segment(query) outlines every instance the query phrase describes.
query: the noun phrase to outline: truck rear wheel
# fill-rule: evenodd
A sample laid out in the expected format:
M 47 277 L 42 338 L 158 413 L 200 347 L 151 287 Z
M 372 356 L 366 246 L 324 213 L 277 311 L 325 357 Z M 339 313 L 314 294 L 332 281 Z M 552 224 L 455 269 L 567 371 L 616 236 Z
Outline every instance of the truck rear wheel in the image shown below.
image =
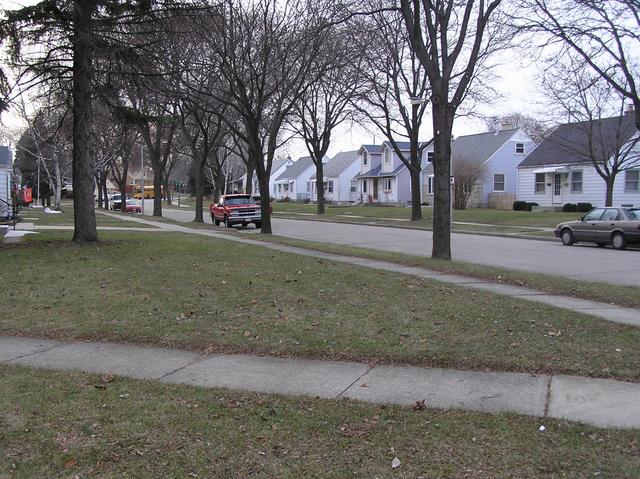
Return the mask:
M 259 229 L 261 229 L 261 222 L 259 221 L 254 223 L 256 228 Z

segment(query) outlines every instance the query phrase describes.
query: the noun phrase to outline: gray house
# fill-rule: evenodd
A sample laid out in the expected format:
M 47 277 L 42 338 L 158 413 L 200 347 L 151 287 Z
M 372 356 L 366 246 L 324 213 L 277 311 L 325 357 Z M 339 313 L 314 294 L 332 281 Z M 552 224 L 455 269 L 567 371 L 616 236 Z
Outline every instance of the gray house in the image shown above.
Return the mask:
M 355 201 L 360 198 L 357 194 L 357 183 L 353 178 L 360 170 L 360 159 L 358 155 L 358 150 L 342 152 L 337 154 L 323 166 L 325 198 L 326 201 L 343 202 Z M 307 190 L 309 191 L 311 201 L 317 201 L 316 180 L 315 172 L 310 178 Z
M 533 140 L 521 128 L 516 128 L 457 137 L 453 140 L 451 150 L 451 159 L 454 171 L 456 162 L 471 162 L 482 167 L 482 175 L 470 198 L 469 207 L 486 207 L 510 209 L 516 198 L 517 188 L 518 166 L 535 147 Z M 433 168 L 432 163 L 433 153 L 430 148 L 423 153 L 427 158 L 423 176 L 424 186 L 424 200 L 433 202 Z

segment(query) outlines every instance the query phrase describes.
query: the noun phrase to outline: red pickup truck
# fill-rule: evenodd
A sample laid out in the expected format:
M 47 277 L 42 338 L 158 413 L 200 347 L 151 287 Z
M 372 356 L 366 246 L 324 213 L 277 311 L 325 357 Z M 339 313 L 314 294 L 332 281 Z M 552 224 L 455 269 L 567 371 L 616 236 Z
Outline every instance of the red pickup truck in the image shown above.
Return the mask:
M 218 203 L 210 205 L 210 212 L 212 220 L 215 226 L 224 223 L 226 227 L 230 227 L 234 225 L 240 224 L 244 227 L 249 223 L 253 223 L 257 228 L 261 228 L 261 212 L 260 205 L 257 205 L 250 194 L 231 194 L 221 196 Z

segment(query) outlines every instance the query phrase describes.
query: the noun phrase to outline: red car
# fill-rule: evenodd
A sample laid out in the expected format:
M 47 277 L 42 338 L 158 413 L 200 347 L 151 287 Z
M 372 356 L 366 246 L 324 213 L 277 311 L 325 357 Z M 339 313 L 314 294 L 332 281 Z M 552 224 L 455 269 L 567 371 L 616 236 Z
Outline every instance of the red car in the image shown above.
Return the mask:
M 261 228 L 261 212 L 260 205 L 256 204 L 251 195 L 247 194 L 231 194 L 222 196 L 217 204 L 210 204 L 210 212 L 212 220 L 215 226 L 224 223 L 226 227 L 231 227 L 240 223 L 243 227 L 252 222 L 257 228 Z
M 125 208 L 126 206 L 126 212 L 131 213 L 141 213 L 142 209 L 141 204 L 136 201 L 132 199 L 128 199 L 127 198 Z

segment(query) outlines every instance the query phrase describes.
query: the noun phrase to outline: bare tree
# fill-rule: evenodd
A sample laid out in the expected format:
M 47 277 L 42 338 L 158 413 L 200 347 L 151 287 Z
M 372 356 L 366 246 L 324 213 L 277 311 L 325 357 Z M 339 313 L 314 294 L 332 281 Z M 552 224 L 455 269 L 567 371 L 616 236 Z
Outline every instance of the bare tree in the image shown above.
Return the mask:
M 507 36 L 501 33 L 502 23 L 497 15 L 501 0 L 470 0 L 463 2 L 456 0 L 400 0 L 400 8 L 412 47 L 425 70 L 430 84 L 434 138 L 434 205 L 432 258 L 451 259 L 450 226 L 450 166 L 452 131 L 454 121 L 458 109 L 466 98 L 471 95 L 474 81 L 487 65 L 490 55 L 507 45 Z
M 250 1 L 226 0 L 223 4 L 224 14 L 210 10 L 201 18 L 202 24 L 198 29 L 204 40 L 203 48 L 211 52 L 210 63 L 224 84 L 215 97 L 236 112 L 241 122 L 225 120 L 231 130 L 247 147 L 251 166 L 255 171 L 259 184 L 261 199 L 261 233 L 272 233 L 268 184 L 275 153 L 281 142 L 282 127 L 305 90 L 324 73 L 317 69 L 315 60 L 320 53 L 328 34 L 325 19 L 308 13 L 318 11 L 318 6 L 298 0 L 254 0 Z
M 454 195 L 453 200 L 453 208 L 461 210 L 466 209 L 469 201 L 479 181 L 483 180 L 485 173 L 485 168 L 483 162 L 462 157 L 452 157 L 452 168 L 455 179 L 453 190 Z
M 634 105 L 636 129 L 640 130 L 640 117 L 639 76 L 638 65 L 640 46 L 640 1 L 634 0 L 522 0 L 519 15 L 514 18 L 515 24 L 522 30 L 536 33 L 543 46 L 551 46 L 550 53 L 555 59 L 568 51 L 578 55 L 583 63 L 608 84 L 621 96 L 629 100 Z M 539 36 L 541 32 L 547 36 Z
M 354 33 L 366 37 L 365 61 L 362 74 L 364 86 L 356 104 L 360 115 L 382 133 L 389 141 L 397 156 L 410 172 L 412 200 L 411 221 L 422 220 L 420 200 L 420 178 L 422 153 L 427 144 L 419 141 L 420 128 L 430 100 L 429 82 L 424 68 L 411 46 L 400 16 L 395 12 L 380 12 L 365 20 L 361 30 Z M 399 143 L 402 138 L 409 141 L 409 156 Z
M 330 145 L 334 129 L 351 117 L 353 112 L 351 106 L 361 82 L 361 58 L 353 43 L 349 41 L 345 25 L 331 26 L 332 33 L 324 48 L 324 54 L 315 60 L 321 64 L 316 67 L 327 72 L 307 88 L 301 96 L 299 102 L 295 104 L 291 124 L 294 130 L 304 141 L 316 170 L 317 214 L 325 214 L 325 192 L 323 162 Z
M 497 115 L 485 117 L 484 121 L 488 131 L 497 132 L 506 128 L 522 128 L 527 135 L 533 140 L 535 144 L 539 144 L 547 138 L 551 134 L 552 128 L 547 122 L 519 112 L 513 112 L 505 115 Z
M 605 206 L 612 206 L 614 185 L 617 175 L 621 172 L 638 166 L 640 159 L 637 130 L 635 126 L 635 116 L 630 113 L 625 114 L 625 99 L 610 83 L 588 69 L 583 68 L 583 62 L 574 57 L 568 61 L 559 63 L 546 69 L 543 80 L 543 84 L 550 99 L 551 108 L 555 108 L 560 117 L 569 119 L 572 124 L 563 125 L 550 136 L 549 140 L 568 155 L 586 163 L 591 163 L 606 185 Z

